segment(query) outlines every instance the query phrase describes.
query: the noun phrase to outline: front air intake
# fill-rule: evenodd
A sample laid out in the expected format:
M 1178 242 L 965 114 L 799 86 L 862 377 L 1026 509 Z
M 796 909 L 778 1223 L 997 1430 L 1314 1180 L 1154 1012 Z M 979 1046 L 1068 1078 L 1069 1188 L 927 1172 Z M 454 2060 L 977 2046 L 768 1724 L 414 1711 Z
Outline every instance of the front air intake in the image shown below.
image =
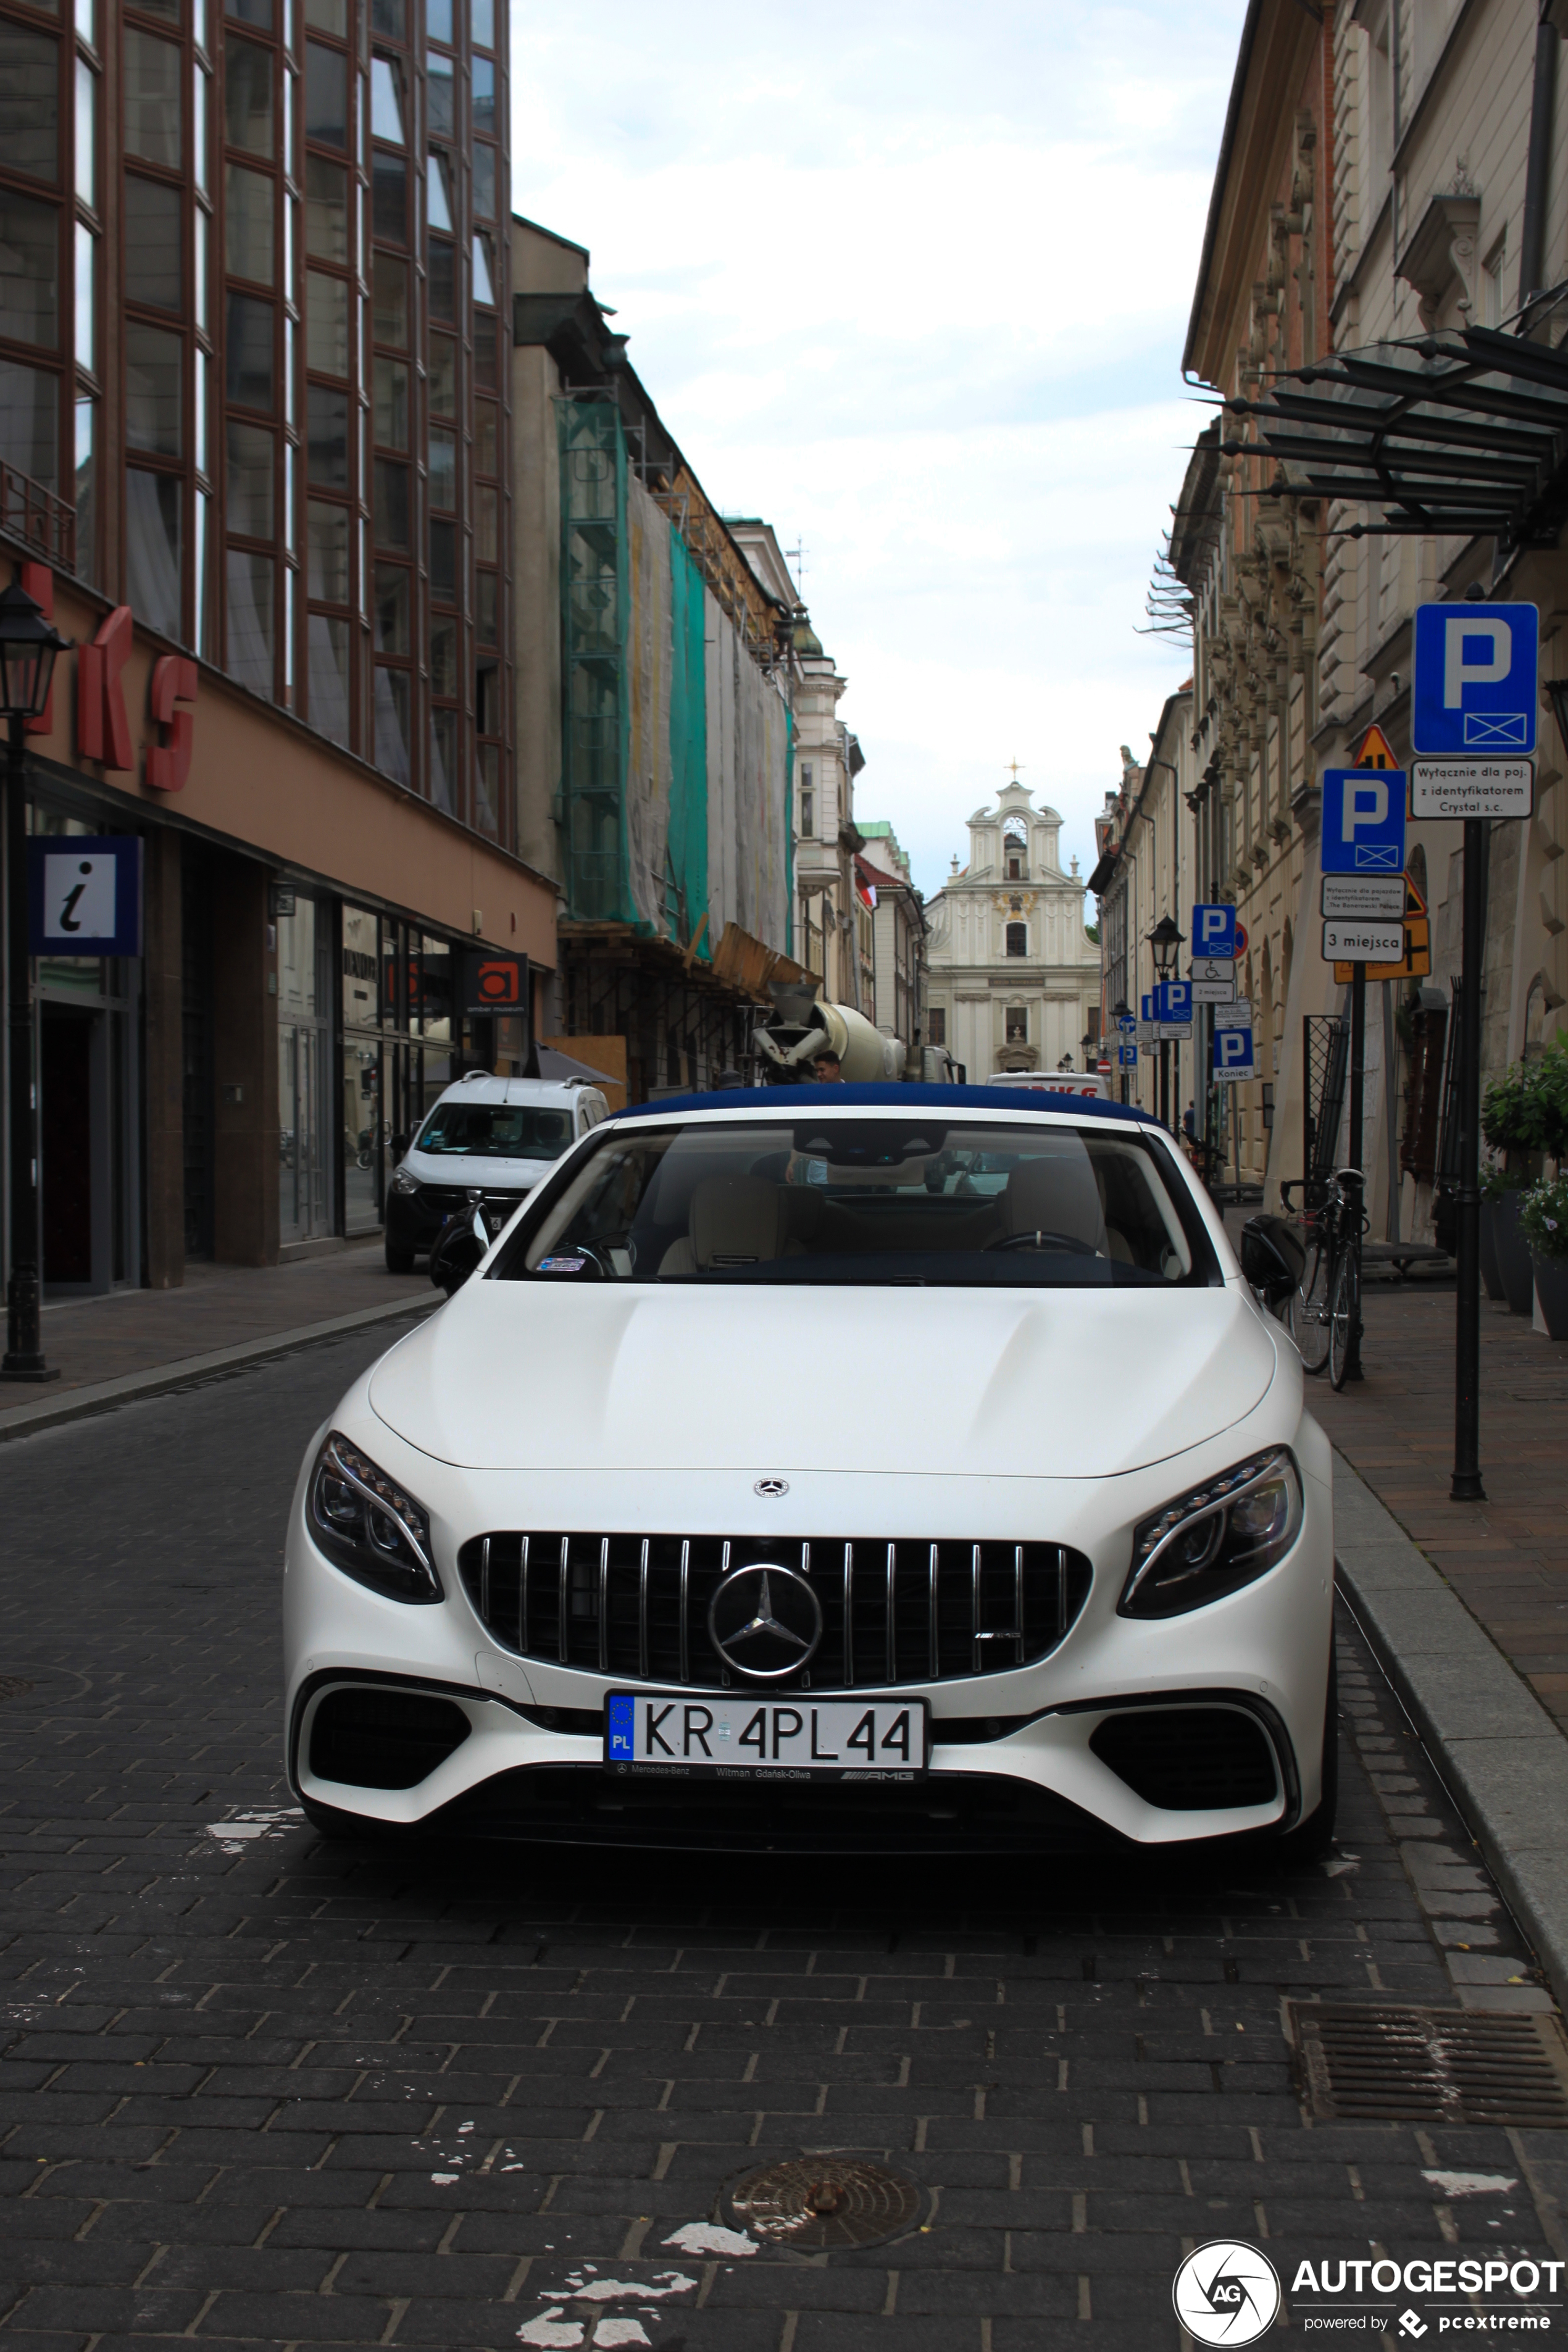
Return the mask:
M 314 1779 L 363 1788 L 403 1790 L 421 1783 L 467 1739 L 471 1727 L 465 1712 L 451 1701 L 418 1692 L 359 1685 L 330 1690 L 317 1706 L 310 1733 L 309 1769 Z
M 1089 1741 L 1090 1750 L 1146 1802 L 1166 1811 L 1201 1811 L 1248 1808 L 1270 1803 L 1280 1791 L 1275 1759 L 1269 1739 L 1256 1717 L 1237 1707 L 1144 1707 L 1110 1716 L 1098 1726 Z

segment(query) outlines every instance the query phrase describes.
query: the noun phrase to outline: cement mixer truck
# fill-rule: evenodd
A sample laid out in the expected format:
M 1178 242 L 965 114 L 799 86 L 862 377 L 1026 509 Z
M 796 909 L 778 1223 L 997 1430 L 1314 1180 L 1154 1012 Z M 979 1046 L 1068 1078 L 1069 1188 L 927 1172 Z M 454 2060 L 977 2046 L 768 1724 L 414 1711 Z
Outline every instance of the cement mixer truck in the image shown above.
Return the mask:
M 843 1080 L 849 1084 L 885 1083 L 939 1075 L 930 1067 L 933 1049 L 927 1048 L 908 1068 L 906 1048 L 901 1041 L 880 1033 L 858 1009 L 816 999 L 816 983 L 773 982 L 773 1016 L 754 1033 L 754 1043 L 768 1084 L 795 1085 L 812 1082 L 817 1057 L 829 1051 L 837 1055 Z M 951 1074 L 951 1058 L 942 1054 L 942 1076 Z

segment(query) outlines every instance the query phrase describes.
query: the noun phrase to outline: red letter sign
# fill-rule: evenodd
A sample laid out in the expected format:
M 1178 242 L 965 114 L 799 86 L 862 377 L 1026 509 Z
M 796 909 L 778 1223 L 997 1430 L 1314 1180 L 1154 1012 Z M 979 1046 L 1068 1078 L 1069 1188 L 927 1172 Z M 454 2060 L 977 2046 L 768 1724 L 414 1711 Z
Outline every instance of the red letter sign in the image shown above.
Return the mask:
M 193 748 L 194 720 L 192 710 L 176 709 L 176 702 L 194 705 L 197 698 L 198 674 L 195 660 L 184 656 L 164 656 L 155 663 L 151 678 L 150 712 L 156 725 L 170 730 L 165 745 L 147 749 L 145 782 L 150 788 L 174 792 L 183 789 L 187 779 Z
M 80 646 L 78 667 L 78 751 L 82 757 L 100 762 L 112 771 L 132 771 L 134 761 L 121 677 L 132 643 L 132 616 L 130 605 L 121 605 L 105 618 L 92 645 Z

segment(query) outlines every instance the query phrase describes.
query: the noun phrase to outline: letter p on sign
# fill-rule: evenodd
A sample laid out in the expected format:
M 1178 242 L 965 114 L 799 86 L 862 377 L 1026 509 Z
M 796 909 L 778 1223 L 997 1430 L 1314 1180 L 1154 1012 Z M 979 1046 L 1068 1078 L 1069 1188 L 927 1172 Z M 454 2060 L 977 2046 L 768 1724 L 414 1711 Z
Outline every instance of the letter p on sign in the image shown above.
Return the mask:
M 1349 784 L 1342 824 L 1343 836 L 1352 841 L 1360 829 L 1377 830 L 1385 824 L 1388 812 L 1388 785 L 1379 776 L 1360 774 Z
M 1461 613 L 1445 619 L 1444 704 L 1450 710 L 1462 708 L 1465 685 L 1491 683 L 1509 677 L 1512 664 L 1512 632 L 1510 623 L 1495 616 L 1468 616 Z

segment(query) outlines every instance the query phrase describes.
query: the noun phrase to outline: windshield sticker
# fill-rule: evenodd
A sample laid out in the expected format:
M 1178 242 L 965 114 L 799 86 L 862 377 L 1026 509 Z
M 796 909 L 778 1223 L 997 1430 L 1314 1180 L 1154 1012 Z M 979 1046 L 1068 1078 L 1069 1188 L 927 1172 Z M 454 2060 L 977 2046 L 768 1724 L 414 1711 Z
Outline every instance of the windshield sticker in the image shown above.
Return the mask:
M 586 1261 L 583 1255 L 569 1256 L 553 1256 L 542 1259 L 538 1270 L 542 1273 L 552 1273 L 574 1274 L 581 1271 Z

